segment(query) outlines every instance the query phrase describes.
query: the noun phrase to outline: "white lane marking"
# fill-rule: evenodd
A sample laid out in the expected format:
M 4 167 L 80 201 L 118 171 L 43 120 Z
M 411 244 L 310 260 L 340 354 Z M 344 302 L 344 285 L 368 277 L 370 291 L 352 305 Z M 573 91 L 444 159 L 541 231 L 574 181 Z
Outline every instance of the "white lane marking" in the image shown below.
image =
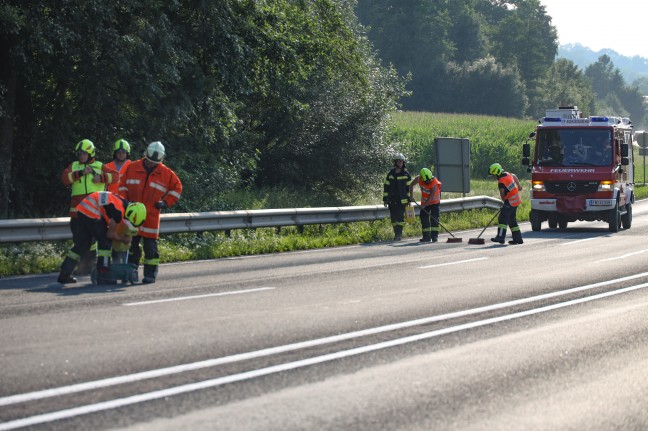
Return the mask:
M 480 257 L 482 258 L 477 258 L 459 261 L 456 261 L 438 264 L 423 266 L 417 268 L 419 269 L 424 269 L 452 265 L 465 263 L 483 260 L 488 259 L 487 257 Z
M 562 246 L 577 244 L 582 242 L 594 240 L 600 238 L 598 237 L 594 237 L 592 238 L 587 238 L 573 241 L 564 243 L 560 243 L 557 245 Z
M 164 299 L 127 303 L 121 305 L 128 306 L 145 305 L 168 302 L 189 300 L 210 297 L 232 295 L 262 291 L 275 289 L 275 287 L 263 287 L 261 288 L 249 289 L 243 290 L 222 292 L 218 293 L 207 294 L 190 296 L 181 297 Z
M 4 397 L 0 398 L 0 406 L 8 405 L 37 400 L 55 396 L 60 396 L 90 390 L 159 377 L 251 359 L 307 348 L 400 329 L 467 316 L 570 294 L 584 291 L 612 284 L 619 283 L 647 276 L 648 272 L 646 272 L 611 280 L 595 283 L 561 291 L 553 292 L 501 303 L 424 318 L 372 328 L 306 341 L 218 358 L 137 373 L 98 380 Z
M 644 253 L 648 251 L 648 249 L 644 249 L 636 252 L 630 253 L 625 254 L 625 255 L 613 257 L 597 261 L 596 262 L 596 263 L 610 261 L 619 259 L 623 259 L 631 256 Z
M 464 324 L 388 341 L 305 359 L 222 377 L 132 396 L 34 416 L 7 422 L 0 424 L 0 431 L 4 431 L 107 410 L 182 394 L 198 390 L 212 388 L 226 384 L 255 378 L 267 375 L 354 356 L 432 338 L 457 332 L 538 314 L 617 295 L 648 287 L 648 282 L 638 285 L 552 305 Z

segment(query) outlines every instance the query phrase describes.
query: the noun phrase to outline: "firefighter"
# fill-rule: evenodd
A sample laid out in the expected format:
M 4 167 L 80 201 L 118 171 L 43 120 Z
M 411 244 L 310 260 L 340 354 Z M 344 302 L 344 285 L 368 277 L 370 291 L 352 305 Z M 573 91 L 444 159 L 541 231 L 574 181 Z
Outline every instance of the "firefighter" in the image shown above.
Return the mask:
M 414 202 L 413 193 L 414 186 L 418 183 L 421 193 L 420 215 L 422 230 L 422 237 L 419 242 L 437 242 L 439 231 L 440 200 L 442 183 L 433 175 L 431 170 L 427 168 L 423 168 L 417 176 L 412 179 L 409 189 L 410 200 Z
M 146 218 L 146 207 L 141 203 L 129 203 L 119 196 L 107 191 L 92 192 L 76 206 L 77 212 L 78 227 L 75 231 L 73 238 L 74 244 L 62 263 L 58 280 L 60 284 L 76 283 L 77 279 L 72 276 L 81 254 L 89 248 L 91 243 L 96 239 L 98 244 L 97 257 L 97 284 L 115 284 L 116 280 L 110 278 L 109 273 L 111 250 L 113 240 L 129 243 L 132 238 L 119 232 L 134 230 L 143 223 Z M 126 229 L 120 229 L 121 225 L 125 225 Z
M 76 207 L 83 199 L 93 192 L 105 190 L 107 186 L 118 182 L 120 176 L 110 167 L 95 159 L 96 149 L 92 141 L 84 139 L 77 143 L 75 150 L 78 159 L 73 162 L 62 172 L 61 179 L 64 185 L 71 187 L 71 198 L 69 211 L 70 221 L 70 226 L 73 236 L 79 227 Z M 91 241 L 89 249 L 75 254 L 81 256 L 78 270 L 78 274 L 88 274 L 96 259 L 96 243 Z
M 119 192 L 121 196 L 130 201 L 136 201 L 145 203 L 148 216 L 144 224 L 140 226 L 138 235 L 133 238 L 129 254 L 129 263 L 139 265 L 142 255 L 140 244 L 143 237 L 144 261 L 144 272 L 143 283 L 154 283 L 158 274 L 159 260 L 158 246 L 161 211 L 176 204 L 182 194 L 182 184 L 177 175 L 168 167 L 162 163 L 165 156 L 165 149 L 161 142 L 156 141 L 149 144 L 142 158 L 131 163 L 121 177 Z
M 489 174 L 495 177 L 498 181 L 498 186 L 501 199 L 504 203 L 501 209 L 498 219 L 498 227 L 497 236 L 490 240 L 494 242 L 504 244 L 507 230 L 507 225 L 511 230 L 512 238 L 509 242 L 510 245 L 523 244 L 523 241 L 520 229 L 516 219 L 517 208 L 521 203 L 521 195 L 522 187 L 516 175 L 505 171 L 499 163 L 493 163 L 489 169 Z
M 402 233 L 405 222 L 404 215 L 405 207 L 408 203 L 408 189 L 411 179 L 410 173 L 406 169 L 405 162 L 405 157 L 400 153 L 396 153 L 393 158 L 394 168 L 390 170 L 384 182 L 383 193 L 383 202 L 389 209 L 391 223 L 394 231 L 394 240 L 399 242 L 402 238 Z
M 113 154 L 113 160 L 105 165 L 118 173 L 122 173 L 125 172 L 125 168 L 131 163 L 130 156 L 131 147 L 127 140 L 119 139 L 113 144 L 114 149 Z M 107 190 L 117 195 L 118 193 L 120 183 L 119 179 L 107 187 Z

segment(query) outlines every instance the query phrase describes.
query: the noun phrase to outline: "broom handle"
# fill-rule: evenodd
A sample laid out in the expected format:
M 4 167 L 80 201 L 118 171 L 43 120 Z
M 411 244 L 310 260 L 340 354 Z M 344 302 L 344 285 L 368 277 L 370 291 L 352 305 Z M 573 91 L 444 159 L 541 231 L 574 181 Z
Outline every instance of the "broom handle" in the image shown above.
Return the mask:
M 413 201 L 420 209 L 422 211 L 425 213 L 442 227 L 448 234 L 454 238 L 456 238 L 444 225 L 421 206 L 418 202 L 414 201 Z
M 501 212 L 501 206 L 491 219 L 486 225 L 477 238 L 480 238 L 481 236 L 484 232 L 489 226 L 497 215 Z

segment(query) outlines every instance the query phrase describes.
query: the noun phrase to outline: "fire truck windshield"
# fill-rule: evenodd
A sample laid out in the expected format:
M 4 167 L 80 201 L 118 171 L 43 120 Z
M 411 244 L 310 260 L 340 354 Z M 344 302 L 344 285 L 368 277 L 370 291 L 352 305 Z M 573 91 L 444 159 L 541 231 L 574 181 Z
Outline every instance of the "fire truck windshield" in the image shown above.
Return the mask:
M 542 165 L 563 166 L 609 166 L 613 163 L 612 137 L 610 129 L 600 129 L 576 127 L 572 128 L 563 127 L 542 129 L 538 130 L 537 150 L 536 155 L 538 164 Z

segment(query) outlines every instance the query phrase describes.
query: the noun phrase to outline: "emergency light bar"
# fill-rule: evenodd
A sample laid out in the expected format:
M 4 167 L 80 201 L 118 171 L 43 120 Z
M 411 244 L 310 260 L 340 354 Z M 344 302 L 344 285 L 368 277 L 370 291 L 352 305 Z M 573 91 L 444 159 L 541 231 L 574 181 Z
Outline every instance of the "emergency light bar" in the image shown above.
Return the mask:
M 544 117 L 539 120 L 540 125 L 549 126 L 614 126 L 620 123 L 619 119 L 617 117 L 597 116 L 593 116 L 586 118 L 571 118 L 549 117 Z

